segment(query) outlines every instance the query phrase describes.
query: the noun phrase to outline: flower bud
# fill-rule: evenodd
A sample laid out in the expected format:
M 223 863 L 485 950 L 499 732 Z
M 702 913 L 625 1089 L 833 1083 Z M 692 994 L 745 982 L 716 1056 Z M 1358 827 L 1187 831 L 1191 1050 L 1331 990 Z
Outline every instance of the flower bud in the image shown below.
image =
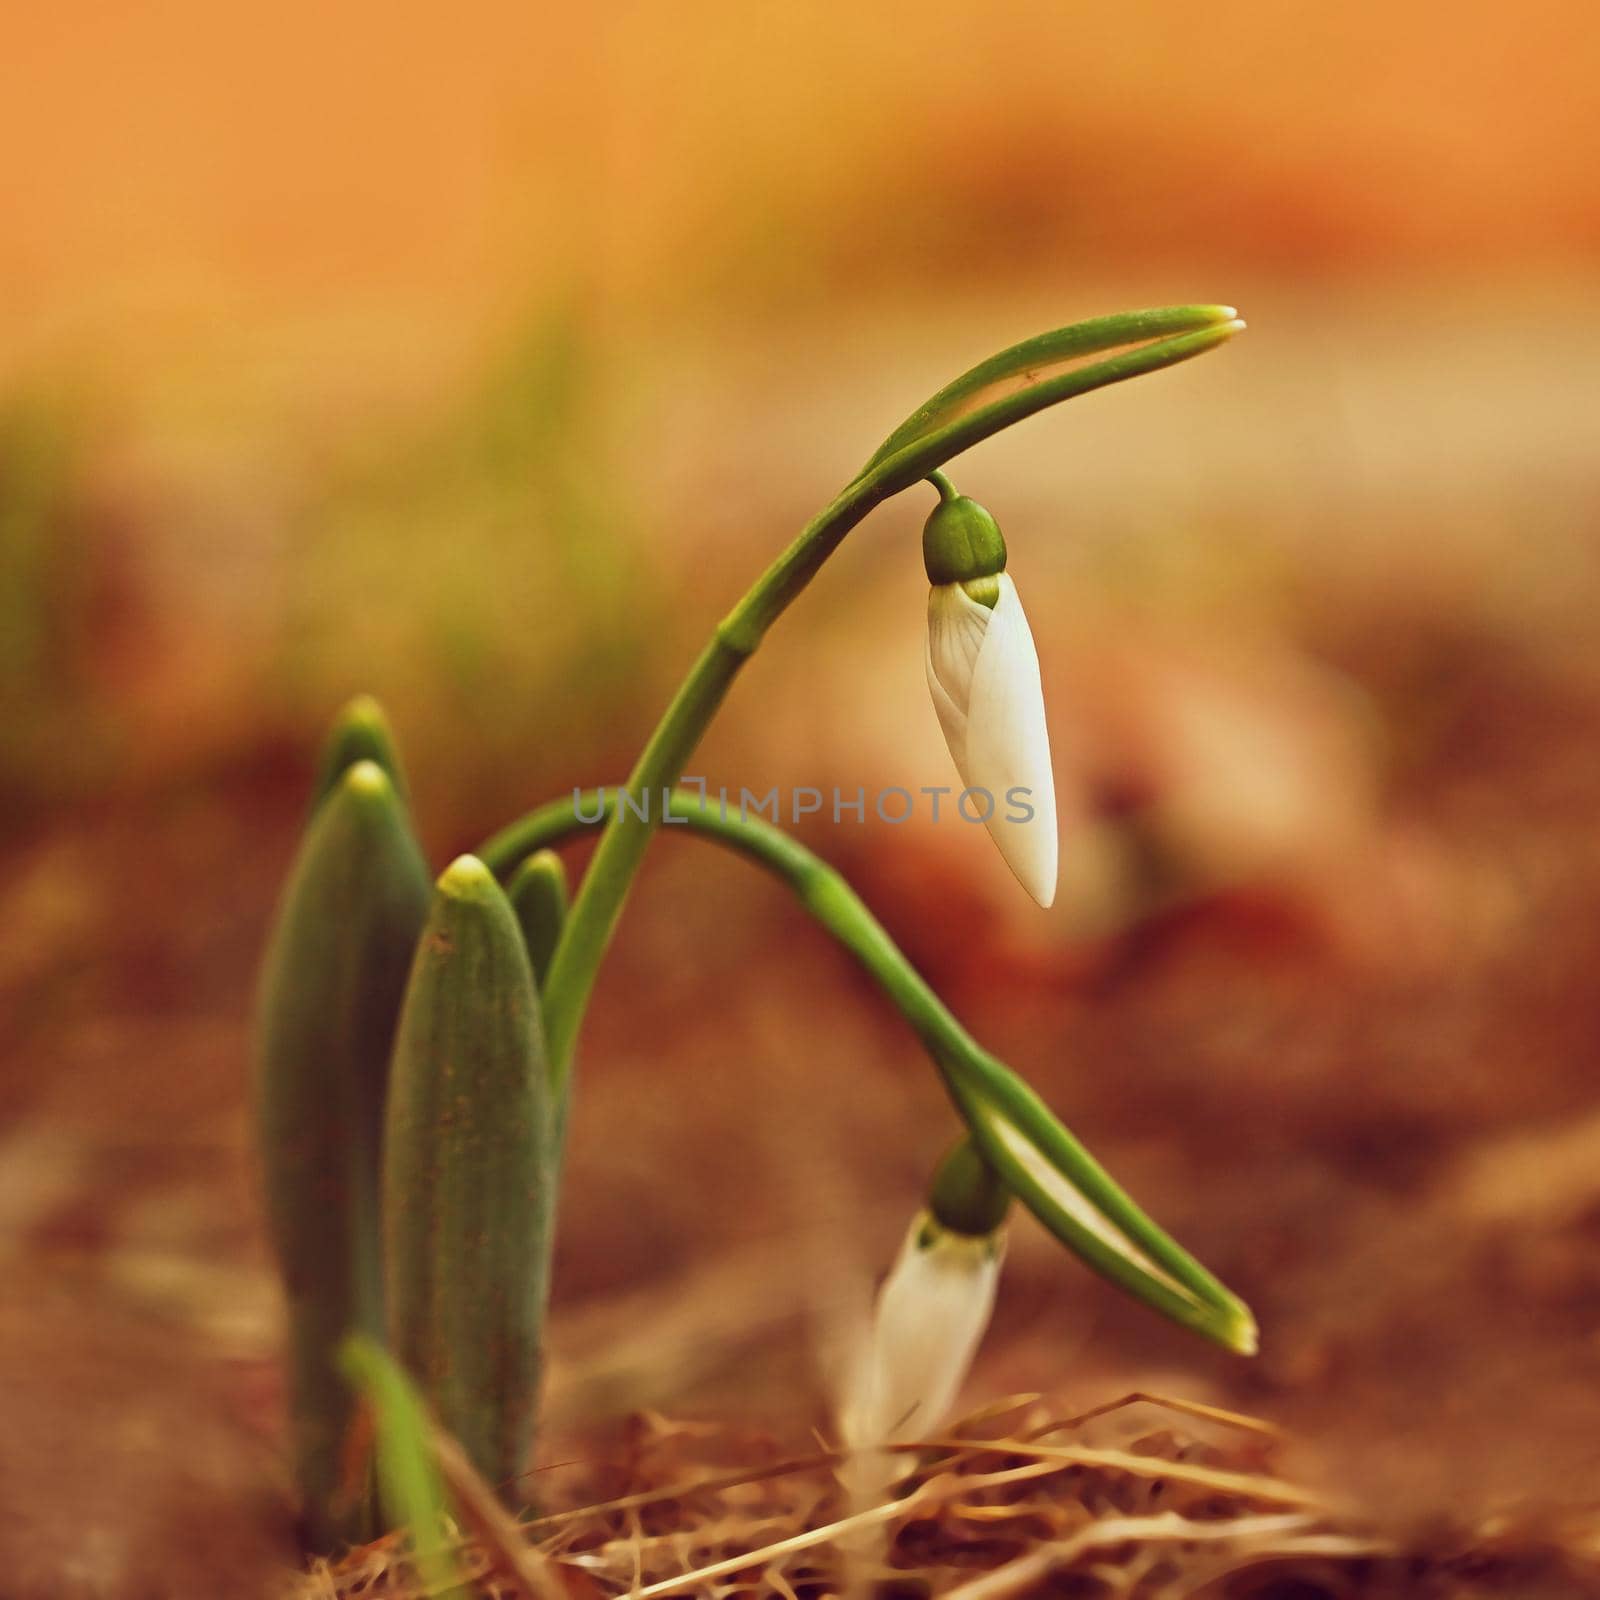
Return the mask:
M 876 1301 L 869 1339 L 855 1369 L 841 1420 L 844 1439 L 854 1449 L 870 1449 L 895 1439 L 915 1438 L 938 1426 L 951 1410 L 992 1314 L 1004 1246 L 1003 1215 L 1009 1196 L 965 1140 L 940 1169 L 928 1208 L 918 1213 Z M 993 1221 L 985 1232 L 968 1232 L 946 1225 L 936 1212 L 948 1209 L 970 1222 Z
M 972 803 L 961 814 L 980 816 L 1014 874 L 1039 904 L 1048 908 L 1056 893 L 1058 856 L 1054 784 L 1037 653 L 1013 580 L 1005 571 L 1005 543 L 989 512 L 964 497 L 951 495 L 933 512 L 924 531 L 924 558 L 931 581 L 925 663 L 928 684 L 946 741 Z

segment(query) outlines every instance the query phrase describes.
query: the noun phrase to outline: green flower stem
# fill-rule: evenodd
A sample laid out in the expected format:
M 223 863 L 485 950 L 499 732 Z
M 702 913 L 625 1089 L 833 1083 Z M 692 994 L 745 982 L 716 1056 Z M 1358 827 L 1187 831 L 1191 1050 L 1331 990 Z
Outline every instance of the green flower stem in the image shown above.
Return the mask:
M 675 785 L 738 672 L 772 626 L 852 529 L 879 503 L 926 477 L 959 453 L 1049 405 L 1192 358 L 1224 342 L 1242 327 L 1229 306 L 1190 306 L 1100 318 L 1036 337 L 986 360 L 942 390 L 894 431 L 857 478 L 801 532 L 722 621 L 672 701 L 628 778 L 627 790 L 641 801 Z M 624 808 L 612 817 L 567 920 L 545 984 L 547 1038 L 555 1094 L 563 1095 L 587 1001 L 631 884 L 660 816 Z M 1059 363 L 1136 341 L 1148 341 L 1107 360 L 1051 372 Z M 985 401 L 985 394 L 1001 385 L 1021 383 Z
M 1096 1270 L 1173 1320 L 1241 1354 L 1254 1352 L 1256 1327 L 1248 1309 L 1144 1214 L 1022 1080 L 975 1042 L 906 958 L 842 876 L 788 835 L 763 821 L 712 808 L 695 792 L 674 793 L 666 810 L 673 820 L 746 856 L 784 880 L 811 914 L 871 975 L 910 1024 L 938 1067 L 948 1091 L 988 1161 L 1046 1226 Z M 478 855 L 493 872 L 506 873 L 532 851 L 547 848 L 618 816 L 619 797 L 616 790 L 551 802 L 508 826 L 479 848 Z

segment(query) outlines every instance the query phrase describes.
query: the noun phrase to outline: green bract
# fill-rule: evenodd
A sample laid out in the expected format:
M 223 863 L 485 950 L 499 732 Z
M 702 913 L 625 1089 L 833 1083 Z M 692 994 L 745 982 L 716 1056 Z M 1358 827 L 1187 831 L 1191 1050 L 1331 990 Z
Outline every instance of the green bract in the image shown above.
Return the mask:
M 1243 326 L 1233 306 L 1191 305 L 1115 314 L 1091 319 L 1033 336 L 984 360 L 941 389 L 895 429 L 869 460 L 864 477 L 912 444 L 938 434 L 955 421 L 968 421 L 967 431 L 981 438 L 1060 399 L 1187 359 L 1220 342 Z M 1065 372 L 1058 370 L 1082 357 L 1126 346 L 1136 347 L 1120 357 Z M 978 429 L 970 424 L 975 416 L 990 425 Z
M 1255 1320 L 1247 1307 L 1136 1206 L 1026 1083 L 970 1041 L 931 1050 L 979 1149 L 1015 1195 L 1056 1237 L 1095 1270 L 1163 1314 L 1239 1355 L 1255 1355 L 1258 1341 Z

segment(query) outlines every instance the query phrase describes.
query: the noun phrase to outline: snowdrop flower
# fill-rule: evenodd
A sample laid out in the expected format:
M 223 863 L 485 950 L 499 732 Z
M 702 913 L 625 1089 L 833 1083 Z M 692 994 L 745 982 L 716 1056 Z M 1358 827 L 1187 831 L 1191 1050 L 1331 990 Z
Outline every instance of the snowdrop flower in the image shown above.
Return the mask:
M 842 1407 L 841 1432 L 851 1448 L 866 1451 L 898 1439 L 914 1439 L 935 1429 L 950 1413 L 991 1317 L 1004 1250 L 1004 1218 L 1010 1195 L 965 1139 L 938 1170 L 926 1208 L 917 1215 L 877 1299 L 870 1332 L 859 1358 Z
M 954 491 L 942 476 L 935 479 L 942 501 L 926 522 L 923 539 L 925 565 L 931 584 L 925 661 L 928 684 L 944 735 L 966 790 L 961 799 L 961 816 L 984 821 L 1006 862 L 1026 890 L 1043 908 L 1051 905 L 1056 891 L 1058 849 L 1054 786 L 1039 667 L 1033 639 L 1012 579 L 1005 573 L 1006 547 L 997 523 L 984 507 Z

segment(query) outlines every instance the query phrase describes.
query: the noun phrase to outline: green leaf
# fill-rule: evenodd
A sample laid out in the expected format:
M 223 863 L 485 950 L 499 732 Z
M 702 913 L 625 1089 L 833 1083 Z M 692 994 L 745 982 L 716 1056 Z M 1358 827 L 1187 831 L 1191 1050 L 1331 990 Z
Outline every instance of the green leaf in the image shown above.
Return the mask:
M 532 1440 L 546 1285 L 545 1246 L 553 1198 L 549 1156 L 548 1082 L 538 999 L 522 934 L 507 898 L 480 860 L 466 855 L 440 877 L 409 981 L 395 1047 L 385 1145 L 384 1192 L 390 1347 L 419 1385 L 445 1429 L 458 1439 L 475 1467 L 494 1484 L 519 1474 Z
M 288 1293 L 293 1446 L 309 1541 L 324 1552 L 366 1531 L 360 1510 L 341 1506 L 342 1452 L 350 1418 L 350 1396 L 335 1367 L 336 1347 L 351 1330 L 380 1332 L 383 1324 L 379 1206 L 379 1159 L 390 1051 L 410 962 L 429 896 L 428 872 L 404 809 L 387 774 L 371 761 L 358 761 L 346 770 L 312 819 L 288 882 L 264 964 L 257 1023 L 256 1103 L 270 1229 Z
M 548 850 L 541 850 L 525 858 L 507 883 L 507 894 L 523 933 L 536 983 L 542 986 L 566 916 L 568 901 L 567 872 L 559 856 Z
M 363 760 L 374 762 L 385 772 L 402 800 L 407 796 L 407 786 L 399 752 L 386 716 L 377 700 L 369 695 L 358 695 L 346 703 L 335 720 L 324 743 L 313 791 L 313 811 L 324 802 L 350 767 Z
M 407 1531 L 418 1582 L 430 1597 L 463 1597 L 462 1576 L 449 1542 L 449 1502 L 436 1458 L 429 1419 L 423 1402 L 399 1366 L 373 1337 L 354 1334 L 342 1346 L 339 1360 L 344 1376 L 370 1408 L 376 1423 L 376 1452 L 379 1486 L 385 1517 L 391 1526 Z

